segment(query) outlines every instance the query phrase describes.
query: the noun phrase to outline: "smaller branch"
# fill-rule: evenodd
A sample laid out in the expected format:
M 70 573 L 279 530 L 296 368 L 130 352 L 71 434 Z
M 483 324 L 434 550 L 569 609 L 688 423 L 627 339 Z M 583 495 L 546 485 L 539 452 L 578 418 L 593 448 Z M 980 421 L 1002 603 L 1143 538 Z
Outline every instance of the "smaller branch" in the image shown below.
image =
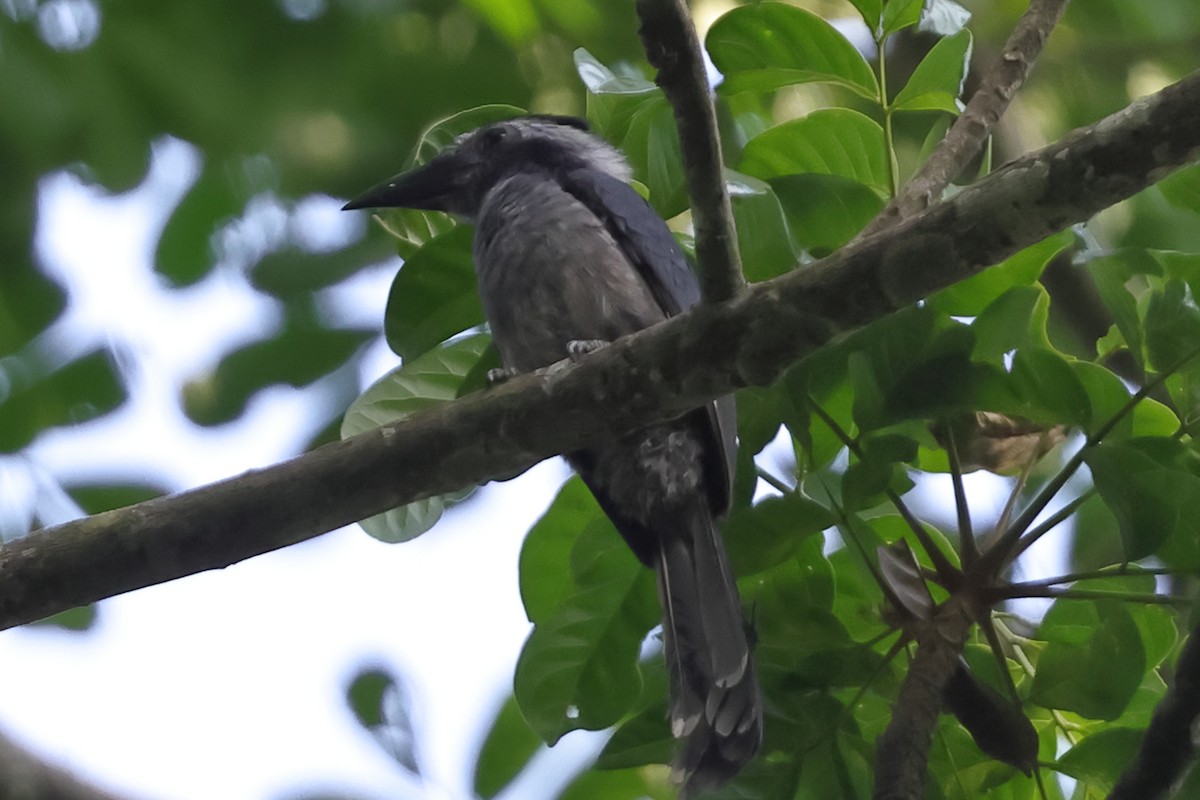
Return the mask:
M 1005 45 L 999 61 L 986 76 L 966 107 L 929 158 L 889 204 L 858 236 L 864 238 L 916 215 L 937 202 L 946 186 L 956 178 L 981 149 L 1015 94 L 1023 84 L 1049 35 L 1064 11 L 1069 0 L 1031 0 L 1029 7 L 1017 24 Z
M 760 467 L 756 469 L 756 476 L 784 495 L 792 494 L 795 490 L 794 487 L 788 485 L 784 481 L 763 468 Z
M 954 494 L 958 525 L 962 561 L 964 568 L 969 568 L 978 557 L 978 549 L 975 541 L 970 514 L 962 478 L 962 470 L 952 426 L 947 423 L 947 451 Z
M 1060 576 L 1032 581 L 1021 582 L 1019 585 L 1027 587 L 1055 586 L 1061 584 L 1072 583 L 1084 580 L 1093 580 L 1127 576 L 1134 577 L 1146 575 L 1155 576 L 1163 575 L 1194 574 L 1192 571 L 1163 568 L 1134 568 L 1126 564 L 1113 569 L 1106 569 L 1065 574 Z
M 685 0 L 638 0 L 639 32 L 649 61 L 657 71 L 656 81 L 672 106 L 678 131 L 688 193 L 691 199 L 698 268 L 703 298 L 708 302 L 717 302 L 734 298 L 745 286 L 729 196 L 725 184 L 722 154 L 715 113 L 699 41 Z
M 988 590 L 987 594 L 992 602 L 1009 599 L 1022 598 L 1047 598 L 1089 600 L 1104 599 L 1114 599 L 1152 605 L 1186 605 L 1192 602 L 1190 598 L 1178 596 L 1141 593 L 1131 593 L 1112 590 L 1088 590 L 1050 586 L 1040 586 L 1017 583 Z
M 1011 560 L 1015 560 L 1039 539 L 1070 517 L 1088 500 L 1096 493 L 1095 487 L 1090 487 L 1040 524 L 1034 527 L 1018 541 L 1012 553 Z
M 1142 742 L 1141 748 L 1133 763 L 1126 769 L 1107 800 L 1156 800 L 1165 796 L 1193 757 L 1192 727 L 1200 712 L 1200 629 L 1193 629 L 1176 665 L 1174 683 L 1155 710 Z

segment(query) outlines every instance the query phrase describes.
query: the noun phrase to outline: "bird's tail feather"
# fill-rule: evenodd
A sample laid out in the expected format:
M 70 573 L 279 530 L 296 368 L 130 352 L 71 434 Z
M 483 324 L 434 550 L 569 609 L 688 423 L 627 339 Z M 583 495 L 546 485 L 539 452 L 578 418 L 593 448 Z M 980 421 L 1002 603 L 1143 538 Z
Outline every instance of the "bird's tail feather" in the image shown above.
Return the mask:
M 754 756 L 762 737 L 762 704 L 736 586 L 721 541 L 706 507 L 683 519 L 684 528 L 660 537 L 657 570 L 664 617 L 664 643 L 671 684 L 670 721 L 673 735 L 684 742 L 673 766 L 673 778 L 688 791 L 724 783 Z

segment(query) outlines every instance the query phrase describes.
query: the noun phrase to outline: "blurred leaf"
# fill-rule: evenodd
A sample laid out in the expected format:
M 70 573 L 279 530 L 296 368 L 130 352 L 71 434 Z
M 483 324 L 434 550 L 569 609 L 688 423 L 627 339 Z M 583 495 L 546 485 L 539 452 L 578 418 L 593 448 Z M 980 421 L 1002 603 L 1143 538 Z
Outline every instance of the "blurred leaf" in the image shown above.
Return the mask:
M 384 240 L 379 237 L 368 236 L 348 247 L 330 252 L 314 252 L 291 246 L 267 254 L 251 267 L 249 274 L 250 283 L 257 289 L 280 298 L 288 299 L 336 284 L 366 267 L 384 260 L 393 253 L 383 246 Z
M 779 3 L 762 3 L 736 8 L 719 18 L 711 27 L 706 37 L 705 45 L 716 67 L 725 77 L 720 90 L 729 93 L 748 91 L 763 92 L 798 83 L 825 82 L 844 86 L 869 99 L 877 98 L 878 87 L 874 74 L 862 55 L 829 23 L 805 9 Z
M 65 305 L 65 294 L 57 284 L 45 276 L 33 265 L 19 259 L 6 262 L 0 272 L 0 358 L 14 354 L 51 323 L 61 312 Z
M 346 699 L 358 720 L 392 759 L 414 776 L 421 776 L 416 750 L 416 735 L 413 728 L 407 693 L 400 681 L 384 670 L 373 668 L 359 673 L 348 688 Z
M 1200 166 L 1193 166 L 1176 172 L 1157 184 L 1159 190 L 1169 203 L 1178 208 L 1200 214 Z
M 1015 286 L 998 297 L 979 314 L 970 326 L 977 339 L 972 355 L 978 361 L 999 362 L 1004 355 L 1017 348 L 1028 347 L 1049 348 L 1050 344 L 1046 332 L 1050 303 L 1049 295 L 1041 285 L 1029 286 Z
M 347 409 L 341 431 L 342 439 L 412 416 L 419 412 L 456 399 L 459 386 L 490 343 L 490 336 L 474 335 L 432 350 L 386 375 L 370 387 Z M 407 541 L 427 531 L 437 522 L 447 505 L 462 499 L 473 490 L 468 489 L 460 492 L 423 499 L 359 522 L 370 535 L 385 542 Z
M 670 732 L 667 709 L 669 691 L 666 665 L 662 656 L 656 653 L 649 659 L 641 662 L 643 681 L 642 691 L 630 716 L 622 722 L 602 750 L 595 763 L 595 768 L 608 770 L 656 764 L 669 764 L 676 751 L 676 742 Z
M 472 251 L 473 229 L 467 226 L 458 226 L 427 243 L 407 259 L 392 284 L 384 320 L 385 335 L 392 350 L 406 360 L 416 358 L 452 336 L 482 323 L 484 318 L 477 288 Z
M 1088 395 L 1092 410 L 1090 423 L 1083 429 L 1092 435 L 1106 425 L 1122 410 L 1131 398 L 1131 393 L 1121 379 L 1107 369 L 1095 364 L 1077 361 L 1070 364 Z M 1111 444 L 1131 437 L 1172 436 L 1179 428 L 1180 423 L 1174 412 L 1156 400 L 1145 398 L 1106 435 L 1105 442 Z
M 365 343 L 377 335 L 374 330 L 332 329 L 317 326 L 306 320 L 299 320 L 272 338 L 245 345 L 226 355 L 212 372 L 192 378 L 183 388 L 184 409 L 190 419 L 201 425 L 210 426 L 229 422 L 241 414 L 254 394 L 271 385 L 282 384 L 298 387 L 305 386 L 341 366 Z
M 67 492 L 80 506 L 89 515 L 128 506 L 170 493 L 170 490 L 163 485 L 143 484 L 121 484 L 115 483 L 104 483 L 73 485 L 65 487 Z
M 940 110 L 956 115 L 961 112 L 963 105 L 959 99 L 970 62 L 972 47 L 971 32 L 965 29 L 953 35 L 939 40 L 920 62 L 907 82 L 892 102 L 892 109 L 908 111 Z
M 523 718 L 515 697 L 509 696 L 502 705 L 488 732 L 475 763 L 473 782 L 473 793 L 484 800 L 490 800 L 502 791 L 527 765 L 541 745 L 541 741 Z
M 515 694 L 524 715 L 536 732 L 551 745 L 566 733 L 576 729 L 598 730 L 616 723 L 631 707 L 642 685 L 636 658 L 645 633 L 659 620 L 654 572 L 643 567 L 620 537 L 613 535 L 612 526 L 605 520 L 590 524 L 578 536 L 571 553 L 571 581 L 564 596 L 559 597 L 551 614 L 537 622 L 519 657 L 514 683 Z
M 17 451 L 24 447 L 43 430 L 57 426 L 83 423 L 108 413 L 121 404 L 126 396 L 126 390 L 106 350 L 98 349 L 27 385 L 21 386 L 19 373 L 8 376 L 3 373 L 17 365 L 3 365 L 0 377 L 7 377 L 10 383 L 3 387 L 11 393 L 0 395 L 0 453 Z
M 1049 348 L 1030 346 L 1017 350 L 1011 366 L 1015 389 L 1033 406 L 1038 406 L 1047 411 L 1050 421 L 1067 424 L 1086 425 L 1091 419 L 1090 401 L 1087 393 L 1067 360 Z
M 168 220 L 159 239 L 155 255 L 155 270 L 177 286 L 186 286 L 197 282 L 210 272 L 216 261 L 216 252 L 212 245 L 212 239 L 224 223 L 237 217 L 242 213 L 245 199 L 235 191 L 229 170 L 225 166 L 210 159 L 206 163 L 199 177 L 185 195 Z
M 31 623 L 32 626 L 39 626 L 52 627 L 73 632 L 85 632 L 89 630 L 95 625 L 97 618 L 97 605 L 89 605 L 70 609 Z
M 848 109 L 825 109 L 771 128 L 752 139 L 746 145 L 739 170 L 766 181 L 784 175 L 807 173 L 837 175 L 859 182 L 877 191 L 881 197 L 886 195 L 890 182 L 882 127 L 866 116 Z
M 659 771 L 650 771 L 639 769 L 584 771 L 558 796 L 558 800 L 673 800 L 677 795 L 677 790 L 669 780 L 668 772 L 665 768 Z
M 1057 764 L 1057 770 L 1087 784 L 1102 793 L 1110 792 L 1123 772 L 1132 762 L 1140 747 L 1145 731 L 1121 727 L 1109 727 L 1093 732 L 1062 755 Z
M 836 250 L 848 242 L 882 210 L 884 202 L 878 193 L 862 183 L 838 175 L 807 173 L 773 178 L 770 183 L 781 204 L 796 242 L 815 257 L 822 257 Z
M 1087 601 L 1061 598 L 1053 604 L 1040 627 L 1039 636 L 1047 640 L 1047 646 L 1039 657 L 1030 695 L 1031 701 L 1048 708 L 1072 711 L 1088 719 L 1112 720 L 1120 716 L 1143 678 L 1147 665 L 1139 631 L 1123 604 L 1115 600 Z

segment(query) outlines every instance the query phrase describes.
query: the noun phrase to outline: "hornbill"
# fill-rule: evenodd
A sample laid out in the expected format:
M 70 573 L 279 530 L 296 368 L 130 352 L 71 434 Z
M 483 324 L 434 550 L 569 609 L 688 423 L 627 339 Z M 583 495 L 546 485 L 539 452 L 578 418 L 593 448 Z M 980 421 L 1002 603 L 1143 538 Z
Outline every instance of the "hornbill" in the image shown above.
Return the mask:
M 483 308 L 506 372 L 521 374 L 572 357 L 680 313 L 699 301 L 698 281 L 666 224 L 628 183 L 632 171 L 620 152 L 590 131 L 582 119 L 553 116 L 527 116 L 487 125 L 458 137 L 453 145 L 422 166 L 392 178 L 345 205 L 347 209 L 401 207 L 449 212 L 474 224 L 473 253 Z M 736 443 L 733 398 L 723 397 L 672 421 L 600 442 L 566 456 L 638 558 L 656 571 L 663 614 L 663 639 L 670 679 L 669 724 L 680 745 L 672 775 L 688 792 L 724 783 L 752 758 L 762 739 L 762 702 L 739 596 L 715 521 L 729 508 Z

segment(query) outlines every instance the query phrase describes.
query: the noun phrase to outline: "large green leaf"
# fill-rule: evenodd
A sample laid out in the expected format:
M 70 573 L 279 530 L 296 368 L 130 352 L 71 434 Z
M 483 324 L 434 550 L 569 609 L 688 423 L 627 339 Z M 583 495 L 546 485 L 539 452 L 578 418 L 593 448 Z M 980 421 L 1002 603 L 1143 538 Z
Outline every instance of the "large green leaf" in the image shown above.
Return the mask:
M 847 109 L 825 109 L 771 128 L 747 142 L 739 170 L 764 180 L 770 180 L 779 176 L 806 173 L 836 175 L 864 184 L 884 196 L 888 193 L 889 175 L 883 131 L 879 125 L 861 113 Z
M 798 254 L 794 248 L 787 222 L 784 218 L 780 203 L 770 185 L 755 178 L 726 170 L 726 184 L 730 197 L 743 269 L 746 279 L 752 282 L 769 279 L 784 273 L 796 266 Z
M 808 173 L 775 177 L 770 183 L 779 199 L 796 242 L 815 257 L 823 257 L 850 241 L 883 207 L 884 201 L 878 193 L 862 183 L 839 175 Z
M 570 563 L 571 584 L 551 614 L 536 624 L 520 655 L 513 685 L 523 713 L 535 731 L 550 744 L 574 729 L 599 730 L 615 723 L 632 707 L 642 684 L 636 660 L 641 641 L 659 617 L 654 573 L 644 568 L 606 520 L 586 526 L 572 548 Z
M 483 800 L 490 800 L 503 790 L 525 767 L 541 745 L 541 741 L 525 721 L 515 698 L 510 695 L 499 710 L 476 759 L 473 780 L 473 792 Z
M 1100 444 L 1085 455 L 1096 489 L 1118 520 L 1127 559 L 1136 560 L 1157 552 L 1168 540 L 1175 539 L 1181 543 L 1190 541 L 1190 546 L 1174 554 L 1183 561 L 1173 560 L 1173 566 L 1192 566 L 1196 548 L 1194 530 L 1195 520 L 1200 519 L 1200 477 L 1154 458 L 1155 448 L 1148 447 L 1156 441 L 1143 439 L 1119 444 Z
M 1104 793 L 1110 792 L 1123 771 L 1131 764 L 1140 746 L 1145 731 L 1123 727 L 1108 727 L 1092 733 L 1062 755 L 1056 766 L 1060 772 L 1082 781 Z
M 1072 236 L 1071 232 L 1061 232 L 1020 251 L 999 264 L 989 268 L 934 295 L 928 302 L 937 309 L 951 315 L 960 316 L 974 316 L 979 314 L 1004 293 L 1013 287 L 1033 285 L 1051 259 L 1071 244 Z
M 386 375 L 366 390 L 347 410 L 342 424 L 341 435 L 345 438 L 403 419 L 426 409 L 452 401 L 457 397 L 459 386 L 490 343 L 490 336 L 475 335 L 429 351 Z M 438 520 L 447 505 L 467 495 L 470 490 L 451 495 L 426 498 L 362 521 L 361 526 L 375 538 L 388 542 L 407 541 L 429 530 Z
M 824 82 L 842 85 L 869 99 L 877 99 L 878 85 L 867 61 L 832 25 L 809 11 L 781 3 L 768 2 L 739 7 L 724 15 L 713 24 L 706 37 L 706 47 L 715 65 L 726 78 L 720 89 L 725 92 L 768 91 L 796 83 Z
M 519 568 L 521 597 L 528 619 L 535 624 L 548 620 L 557 610 L 561 601 L 571 590 L 571 574 L 562 566 L 569 563 L 571 551 L 582 531 L 591 524 L 604 524 L 607 520 L 590 491 L 579 477 L 575 476 L 565 483 L 552 503 L 527 534 L 521 550 Z M 613 535 L 617 535 L 615 528 L 610 528 Z
M 390 347 L 405 360 L 416 358 L 450 337 L 482 323 L 484 316 L 477 289 L 472 250 L 473 228 L 458 226 L 428 242 L 408 258 L 392 283 L 384 320 L 384 329 Z
M 736 575 L 741 578 L 767 570 L 793 557 L 806 539 L 833 525 L 836 519 L 831 511 L 813 500 L 798 493 L 767 498 L 754 506 L 734 512 L 722 526 L 727 549 Z
M 1072 711 L 1086 718 L 1108 720 L 1116 719 L 1124 710 L 1142 681 L 1147 667 L 1146 656 L 1138 628 L 1122 603 L 1115 600 L 1090 601 L 1059 599 L 1043 619 L 1039 635 L 1049 643 L 1038 659 L 1030 697 L 1033 702 L 1048 708 Z

